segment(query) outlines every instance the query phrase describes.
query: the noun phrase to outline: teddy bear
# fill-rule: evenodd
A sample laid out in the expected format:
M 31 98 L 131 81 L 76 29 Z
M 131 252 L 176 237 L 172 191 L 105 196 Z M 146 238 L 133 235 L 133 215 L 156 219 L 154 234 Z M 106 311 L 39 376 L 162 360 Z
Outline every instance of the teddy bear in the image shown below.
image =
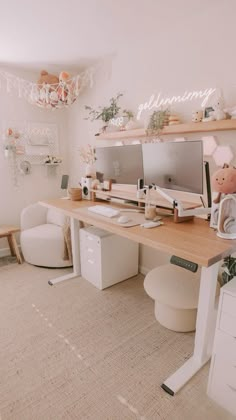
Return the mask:
M 64 71 L 62 71 L 59 76 L 59 80 L 58 95 L 60 101 L 65 102 L 67 99 L 68 94 L 72 93 L 71 92 L 71 76 L 68 72 Z
M 211 111 L 210 110 L 209 115 L 211 119 L 212 120 L 222 120 L 226 119 L 226 114 L 223 109 L 224 109 L 224 102 L 222 96 L 220 96 L 213 105 L 213 111 Z
M 195 122 L 201 122 L 203 117 L 203 111 L 201 110 L 197 111 L 196 111 L 192 113 L 192 121 Z
M 52 85 L 53 84 L 57 85 L 59 83 L 59 79 L 58 76 L 49 73 L 45 70 L 42 70 L 40 73 L 40 77 L 37 82 L 37 83 L 41 88 L 43 85 L 44 84 L 48 84 Z
M 50 106 L 54 106 L 57 104 L 58 100 L 58 96 L 57 92 L 59 81 L 59 80 L 58 76 L 49 73 L 45 70 L 40 71 L 40 77 L 37 82 L 38 88 L 38 93 L 36 93 L 35 98 L 36 102 L 40 105 L 50 104 Z

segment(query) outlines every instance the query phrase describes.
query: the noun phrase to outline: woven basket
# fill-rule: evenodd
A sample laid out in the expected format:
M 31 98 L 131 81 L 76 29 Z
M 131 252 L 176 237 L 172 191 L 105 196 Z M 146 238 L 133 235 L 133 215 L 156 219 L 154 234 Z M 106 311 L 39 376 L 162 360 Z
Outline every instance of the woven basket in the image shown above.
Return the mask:
M 68 190 L 69 196 L 72 201 L 78 201 L 82 199 L 82 189 L 80 188 L 69 188 Z

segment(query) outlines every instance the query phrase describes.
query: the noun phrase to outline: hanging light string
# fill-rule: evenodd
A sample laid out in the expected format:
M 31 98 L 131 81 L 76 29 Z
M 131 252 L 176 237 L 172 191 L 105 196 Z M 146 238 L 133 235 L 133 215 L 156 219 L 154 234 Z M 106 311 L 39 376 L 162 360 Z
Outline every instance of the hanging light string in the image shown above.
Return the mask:
M 84 88 L 89 85 L 91 88 L 93 85 L 93 80 L 94 68 L 92 67 L 75 76 L 61 80 L 57 83 L 50 84 L 46 83 L 34 83 L 18 77 L 10 73 L 0 69 L 0 81 L 4 81 L 6 84 L 6 90 L 9 94 L 12 91 L 16 91 L 19 98 L 23 98 L 32 104 L 44 108 L 53 110 L 68 107 L 74 103 Z M 0 88 L 2 88 L 2 83 L 0 83 Z

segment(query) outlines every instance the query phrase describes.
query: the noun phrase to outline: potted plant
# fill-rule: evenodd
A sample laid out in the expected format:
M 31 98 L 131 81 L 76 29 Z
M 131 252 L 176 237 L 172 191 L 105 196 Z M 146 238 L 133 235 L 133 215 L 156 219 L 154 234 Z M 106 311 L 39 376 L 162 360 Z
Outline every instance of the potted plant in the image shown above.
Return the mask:
M 169 112 L 167 109 L 165 110 L 154 111 L 150 117 L 147 129 L 146 130 L 147 135 L 155 135 L 159 136 L 164 126 L 168 124 L 168 120 Z
M 221 274 L 221 279 L 222 279 L 221 283 L 222 286 L 232 280 L 233 278 L 236 274 L 236 257 L 229 256 L 225 258 L 224 258 L 222 266 L 223 270 Z
M 88 117 L 84 118 L 92 121 L 97 120 L 101 120 L 104 122 L 104 126 L 102 128 L 102 132 L 105 131 L 109 123 L 109 121 L 117 117 L 121 108 L 122 107 L 118 106 L 118 102 L 119 98 L 124 95 L 122 93 L 118 93 L 116 96 L 111 98 L 109 106 L 102 107 L 100 106 L 99 105 L 98 109 L 94 109 L 90 106 L 85 105 L 85 108 L 88 112 Z

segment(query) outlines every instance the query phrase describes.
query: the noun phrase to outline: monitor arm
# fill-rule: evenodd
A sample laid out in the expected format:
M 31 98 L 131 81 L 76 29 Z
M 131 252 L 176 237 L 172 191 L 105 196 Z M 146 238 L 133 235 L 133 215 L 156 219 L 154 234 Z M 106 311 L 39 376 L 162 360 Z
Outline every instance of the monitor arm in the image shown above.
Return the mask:
M 179 217 L 192 216 L 202 215 L 203 214 L 207 214 L 211 212 L 211 208 L 209 207 L 205 207 L 189 209 L 184 209 L 183 205 L 181 201 L 173 197 L 169 194 L 165 192 L 162 188 L 156 185 L 152 185 L 151 187 L 155 190 L 164 198 L 172 204 L 174 208 L 178 210 L 178 215 Z

